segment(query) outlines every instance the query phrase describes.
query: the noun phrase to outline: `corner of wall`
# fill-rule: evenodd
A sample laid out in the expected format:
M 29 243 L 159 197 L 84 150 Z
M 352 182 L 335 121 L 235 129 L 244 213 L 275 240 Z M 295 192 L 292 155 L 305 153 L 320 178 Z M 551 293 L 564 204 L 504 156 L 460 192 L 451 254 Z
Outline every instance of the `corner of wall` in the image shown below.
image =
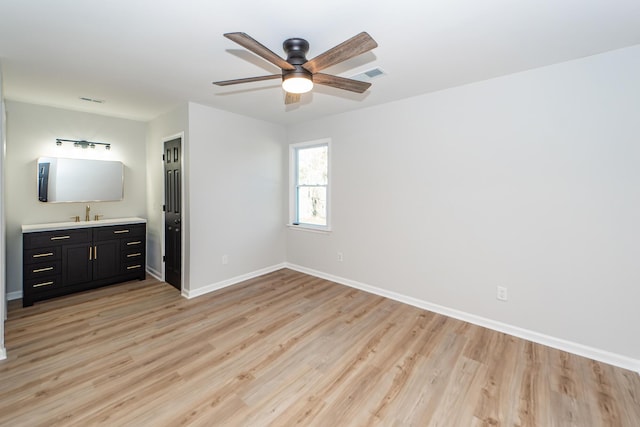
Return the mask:
M 176 108 L 148 122 L 146 139 L 147 147 L 147 231 L 147 266 L 149 273 L 162 280 L 164 268 L 162 258 L 164 247 L 164 229 L 162 209 L 164 202 L 164 193 L 163 164 L 161 160 L 163 149 L 162 144 L 167 137 L 180 134 L 183 138 L 183 158 L 188 155 L 184 150 L 187 142 L 188 128 L 188 103 L 184 103 Z M 184 215 L 188 215 L 188 195 L 183 193 L 183 199 L 186 205 Z M 189 283 L 187 277 L 184 284 Z M 187 229 L 184 234 L 189 234 Z M 183 175 L 185 181 L 187 176 Z
M 4 323 L 7 315 L 6 310 L 7 297 L 6 292 L 6 254 L 5 256 L 6 240 L 5 236 L 6 232 L 5 213 L 4 205 L 5 207 L 4 174 L 4 162 L 6 149 L 5 116 L 5 106 L 3 92 L 2 65 L 0 61 L 0 296 L 0 360 L 6 359 L 6 350 L 4 344 Z

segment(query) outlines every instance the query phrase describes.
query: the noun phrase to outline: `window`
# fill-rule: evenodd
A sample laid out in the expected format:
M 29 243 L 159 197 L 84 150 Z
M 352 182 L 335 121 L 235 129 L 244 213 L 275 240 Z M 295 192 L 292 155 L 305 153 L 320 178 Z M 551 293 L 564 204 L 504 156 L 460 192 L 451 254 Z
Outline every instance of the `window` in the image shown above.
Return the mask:
M 290 190 L 291 226 L 329 231 L 329 191 L 330 175 L 329 171 L 330 155 L 330 140 L 323 140 L 294 144 L 290 146 L 291 185 Z

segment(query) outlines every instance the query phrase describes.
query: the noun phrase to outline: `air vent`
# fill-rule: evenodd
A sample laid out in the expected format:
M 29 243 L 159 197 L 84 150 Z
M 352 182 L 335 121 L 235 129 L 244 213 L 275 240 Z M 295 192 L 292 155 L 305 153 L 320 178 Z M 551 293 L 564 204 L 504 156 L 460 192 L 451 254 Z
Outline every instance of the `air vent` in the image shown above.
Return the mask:
M 351 79 L 363 81 L 368 81 L 386 75 L 386 74 L 381 68 L 377 67 L 372 69 L 371 69 L 358 74 L 351 77 Z
M 85 97 L 81 97 L 78 99 L 89 102 L 97 103 L 101 104 L 107 102 L 104 100 L 96 99 Z

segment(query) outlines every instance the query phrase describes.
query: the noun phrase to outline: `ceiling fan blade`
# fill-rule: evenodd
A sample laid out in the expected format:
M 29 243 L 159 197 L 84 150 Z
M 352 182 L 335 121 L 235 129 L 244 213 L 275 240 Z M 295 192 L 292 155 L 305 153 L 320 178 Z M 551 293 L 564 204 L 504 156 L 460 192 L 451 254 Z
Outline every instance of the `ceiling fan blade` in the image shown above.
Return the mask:
M 341 77 L 337 76 L 320 73 L 313 74 L 313 82 L 319 84 L 325 85 L 333 87 L 358 93 L 362 93 L 368 89 L 371 85 L 371 83 Z
M 301 97 L 301 95 L 288 92 L 285 92 L 285 105 L 287 105 L 299 102 Z
M 290 64 L 284 59 L 245 33 L 241 32 L 235 32 L 231 33 L 225 33 L 224 36 L 229 39 L 244 47 L 250 51 L 261 57 L 284 70 L 295 70 L 294 66 Z
M 276 75 L 271 75 L 255 77 L 237 79 L 222 81 L 213 82 L 213 84 L 220 86 L 224 86 L 251 82 L 267 80 L 279 78 L 283 77 L 279 74 L 274 74 Z
M 308 61 L 301 66 L 310 72 L 315 73 L 321 70 L 366 52 L 378 46 L 376 41 L 365 31 L 336 46 Z

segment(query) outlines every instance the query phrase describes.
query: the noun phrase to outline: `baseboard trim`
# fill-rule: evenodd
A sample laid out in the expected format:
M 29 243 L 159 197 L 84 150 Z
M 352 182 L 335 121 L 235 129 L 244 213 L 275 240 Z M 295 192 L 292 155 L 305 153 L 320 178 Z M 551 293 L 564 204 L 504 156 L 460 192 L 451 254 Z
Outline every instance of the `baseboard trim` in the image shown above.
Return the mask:
M 7 300 L 12 300 L 21 299 L 23 294 L 21 290 L 20 291 L 16 291 L 10 292 L 7 293 Z
M 162 278 L 162 273 L 154 269 L 147 266 L 146 271 L 147 273 L 156 279 L 160 281 L 164 281 Z
M 241 275 L 215 283 L 192 290 L 183 290 L 182 295 L 189 299 L 197 297 L 223 288 L 231 286 L 244 281 L 282 269 L 286 267 L 286 263 L 282 263 Z
M 4 347 L 0 347 L 0 360 L 5 360 L 7 357 L 6 348 Z
M 640 373 L 640 361 L 626 356 L 613 353 L 540 333 L 475 315 L 415 298 L 355 281 L 290 263 L 285 263 L 286 268 L 321 278 L 410 305 L 504 333 L 574 354 Z

